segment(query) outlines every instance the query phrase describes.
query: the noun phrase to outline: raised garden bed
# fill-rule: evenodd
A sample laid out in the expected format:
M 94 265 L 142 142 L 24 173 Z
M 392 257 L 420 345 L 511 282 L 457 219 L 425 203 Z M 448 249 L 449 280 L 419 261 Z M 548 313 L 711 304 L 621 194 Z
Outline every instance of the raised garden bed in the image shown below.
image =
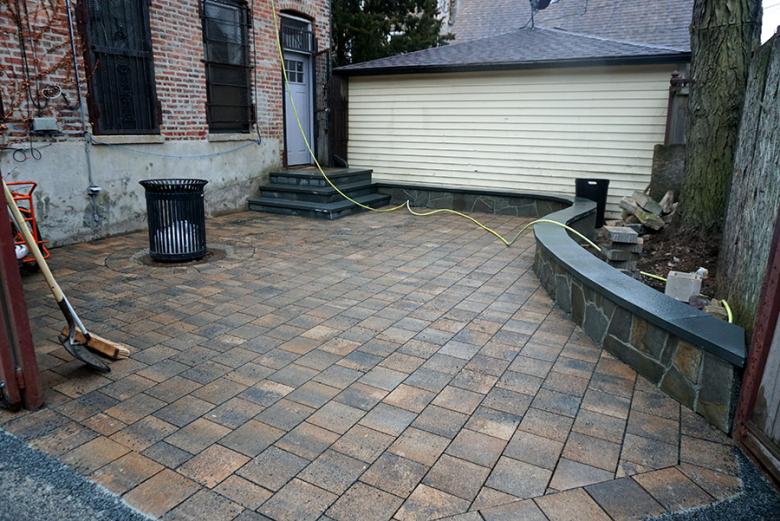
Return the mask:
M 536 224 L 535 229 L 537 245 L 535 270 L 543 285 L 561 308 L 570 313 L 573 320 L 582 326 L 587 335 L 614 355 L 627 363 L 677 401 L 701 414 L 717 427 L 725 432 L 730 432 L 742 368 L 746 357 L 744 330 L 671 298 L 613 268 L 584 249 L 562 228 L 548 224 Z M 577 198 L 570 207 L 551 214 L 545 218 L 582 228 L 595 211 L 595 203 Z
M 637 276 L 642 272 L 656 276 L 644 276 L 640 278 L 644 283 L 663 292 L 666 284 L 656 277 L 667 277 L 668 272 L 693 273 L 704 267 L 709 275 L 703 278 L 700 293 L 716 297 L 716 274 L 720 237 L 716 235 L 704 237 L 681 230 L 679 226 L 672 226 L 679 204 L 675 199 L 675 191 L 668 190 L 658 202 L 646 192 L 635 191 L 633 195 L 623 197 L 620 202 L 622 215 L 620 220 L 607 222 L 608 225 L 619 227 L 629 226 L 641 236 L 642 243 L 638 247 L 638 253 L 631 262 L 633 274 Z M 702 309 L 704 303 L 697 297 L 692 304 Z M 610 242 L 605 236 L 604 240 L 609 246 Z
M 644 250 L 638 262 L 639 270 L 664 276 L 671 270 L 686 272 L 693 272 L 702 266 L 708 270 L 709 275 L 702 283 L 702 293 L 715 296 L 716 292 L 717 260 L 720 241 L 720 237 L 705 240 L 695 237 L 676 235 L 673 229 L 666 228 L 659 232 L 644 235 Z M 665 283 L 648 277 L 644 282 L 648 285 L 663 292 Z

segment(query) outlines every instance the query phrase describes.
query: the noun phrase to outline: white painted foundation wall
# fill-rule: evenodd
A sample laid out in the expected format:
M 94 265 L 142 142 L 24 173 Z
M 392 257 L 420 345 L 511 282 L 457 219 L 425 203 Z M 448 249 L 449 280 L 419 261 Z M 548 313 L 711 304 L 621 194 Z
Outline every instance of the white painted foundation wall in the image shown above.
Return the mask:
M 280 144 L 278 139 L 264 138 L 261 144 L 249 143 L 239 150 L 234 150 L 248 142 L 221 142 L 202 140 L 171 140 L 158 144 L 96 145 L 91 148 L 94 182 L 103 189 L 95 201 L 96 213 L 87 194 L 88 178 L 83 141 L 74 140 L 50 143 L 35 142 L 42 155 L 40 161 L 30 160 L 20 163 L 13 161 L 11 153 L 0 154 L 0 168 L 9 181 L 36 181 L 38 185 L 34 199 L 39 224 L 44 238 L 54 245 L 73 243 L 146 228 L 146 205 L 144 189 L 138 181 L 155 178 L 201 178 L 210 181 L 205 188 L 205 204 L 207 215 L 246 209 L 247 198 L 253 195 L 261 182 L 267 181 L 269 170 L 280 167 Z
M 581 177 L 610 179 L 609 211 L 617 213 L 620 198 L 649 185 L 654 145 L 664 141 L 669 82 L 674 65 L 571 68 L 469 73 L 351 77 L 349 81 L 349 165 L 374 169 L 374 180 L 404 184 L 450 185 L 459 187 L 504 188 L 537 192 L 574 193 L 574 178 Z

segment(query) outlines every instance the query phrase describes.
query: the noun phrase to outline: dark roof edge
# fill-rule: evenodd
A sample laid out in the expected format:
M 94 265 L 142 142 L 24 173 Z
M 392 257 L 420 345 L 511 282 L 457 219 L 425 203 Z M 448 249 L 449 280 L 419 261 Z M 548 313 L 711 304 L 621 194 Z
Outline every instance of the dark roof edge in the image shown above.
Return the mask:
M 517 70 L 595 66 L 641 65 L 690 62 L 691 52 L 682 52 L 642 56 L 627 56 L 543 61 L 527 62 L 514 62 L 479 64 L 445 65 L 400 66 L 360 68 L 360 64 L 351 65 L 337 68 L 333 70 L 334 74 L 346 76 L 397 75 L 406 74 L 441 73 L 466 72 Z

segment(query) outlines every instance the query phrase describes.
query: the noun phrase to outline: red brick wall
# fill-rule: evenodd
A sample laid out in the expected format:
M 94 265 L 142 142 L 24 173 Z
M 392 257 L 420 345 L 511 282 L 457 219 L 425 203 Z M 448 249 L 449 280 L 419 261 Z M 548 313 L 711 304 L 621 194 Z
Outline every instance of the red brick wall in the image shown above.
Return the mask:
M 283 112 L 278 109 L 282 106 L 283 96 L 278 53 L 274 36 L 274 24 L 270 0 L 259 0 L 255 8 L 255 17 L 257 37 L 259 98 L 258 103 L 258 122 L 261 133 L 273 135 L 281 134 L 283 126 Z M 276 4 L 278 9 L 313 21 L 313 28 L 319 51 L 328 50 L 330 45 L 330 2 L 322 0 L 277 0 Z M 322 111 L 325 106 L 325 81 L 327 74 L 327 58 L 326 53 L 321 52 L 315 61 L 317 81 L 317 110 Z
M 64 96 L 50 101 L 45 108 L 33 107 L 27 100 L 24 69 L 15 19 L 10 10 L 16 6 L 14 0 L 0 0 L 0 89 L 10 136 L 23 136 L 27 121 L 34 116 L 57 116 L 61 127 L 64 131 L 80 132 L 78 111 L 66 109 L 69 104 L 75 106 L 77 97 L 73 79 L 65 5 L 64 0 L 57 0 L 54 11 L 45 11 L 41 0 L 28 0 L 30 22 L 34 35 L 32 44 L 27 37 L 27 54 L 32 75 L 44 83 L 62 86 Z M 79 60 L 82 67 L 80 74 L 84 78 L 83 61 Z M 77 34 L 77 43 L 80 50 L 81 44 Z M 37 88 L 33 84 L 33 96 Z
M 161 134 L 168 139 L 202 140 L 207 136 L 205 71 L 203 63 L 203 46 L 199 4 L 200 0 L 151 0 L 150 15 L 157 94 L 162 108 Z M 254 7 L 253 18 L 256 38 L 257 120 L 261 136 L 275 138 L 283 144 L 283 98 L 281 76 L 270 0 L 247 0 Z M 15 5 L 13 0 L 0 0 L 0 88 L 6 107 L 12 109 L 9 121 L 14 128 L 23 128 L 28 118 L 36 115 L 57 117 L 63 131 L 79 133 L 78 113 L 67 108 L 63 98 L 52 100 L 45 109 L 31 109 L 27 102 L 16 102 L 26 97 L 22 81 L 24 77 L 16 30 L 8 8 Z M 28 0 L 33 33 L 40 32 L 48 19 L 52 19 L 49 30 L 36 44 L 37 62 L 33 61 L 30 47 L 28 52 L 33 72 L 47 69 L 56 63 L 65 63 L 63 67 L 46 76 L 44 81 L 62 86 L 68 101 L 75 104 L 76 94 L 70 67 L 64 0 L 55 0 L 56 8 L 52 18 L 40 8 L 50 0 Z M 326 0 L 278 0 L 278 11 L 288 11 L 312 20 L 319 51 L 328 50 L 330 43 L 330 2 Z M 327 53 L 320 52 L 315 61 L 317 69 L 317 111 L 325 109 L 325 83 L 327 76 Z M 83 93 L 87 91 L 81 44 L 78 40 Z
M 161 132 L 166 138 L 179 139 L 195 139 L 207 137 L 208 129 L 205 107 L 206 101 L 206 86 L 203 44 L 199 4 L 199 0 L 152 0 L 150 7 L 150 24 L 152 39 L 157 94 L 162 110 Z

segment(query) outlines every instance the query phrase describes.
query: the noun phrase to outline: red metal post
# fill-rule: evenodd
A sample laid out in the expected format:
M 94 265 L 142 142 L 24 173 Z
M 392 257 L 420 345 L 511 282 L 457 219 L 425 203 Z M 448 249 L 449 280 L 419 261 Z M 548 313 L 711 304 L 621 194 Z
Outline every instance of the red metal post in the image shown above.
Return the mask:
M 16 375 L 16 367 L 10 340 L 9 325 L 7 323 L 4 296 L 0 296 L 0 405 L 4 405 L 16 411 L 22 404 L 21 392 L 17 384 Z
M 11 231 L 5 198 L 0 193 L 0 380 L 4 384 L 3 399 L 12 407 L 23 406 L 34 411 L 43 405 L 43 398 L 37 362 L 28 319 L 22 284 L 14 248 L 14 241 Z
M 780 313 L 780 208 L 779 208 L 770 252 L 770 256 L 753 330 L 751 345 L 742 384 L 740 396 L 735 418 L 735 439 L 742 439 L 746 431 L 745 423 L 749 418 L 754 406 L 764 371 L 767 359 Z

